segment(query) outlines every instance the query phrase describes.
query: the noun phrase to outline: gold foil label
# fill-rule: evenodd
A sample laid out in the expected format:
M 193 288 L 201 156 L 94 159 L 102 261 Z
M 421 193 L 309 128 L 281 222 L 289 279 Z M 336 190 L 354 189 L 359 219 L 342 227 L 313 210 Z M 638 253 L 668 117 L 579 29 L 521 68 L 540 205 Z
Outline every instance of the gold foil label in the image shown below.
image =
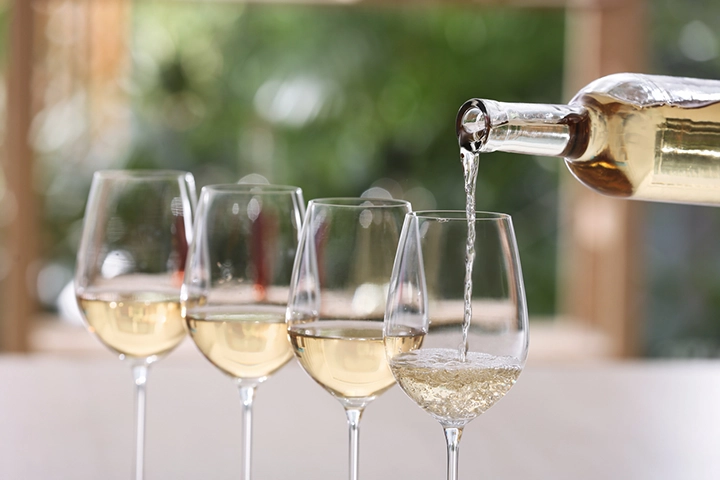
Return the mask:
M 720 177 L 720 152 L 718 148 L 717 141 L 720 136 L 720 125 L 712 122 L 697 122 L 686 119 L 667 119 L 658 131 L 657 137 L 653 177 L 652 184 L 685 186 L 717 184 Z

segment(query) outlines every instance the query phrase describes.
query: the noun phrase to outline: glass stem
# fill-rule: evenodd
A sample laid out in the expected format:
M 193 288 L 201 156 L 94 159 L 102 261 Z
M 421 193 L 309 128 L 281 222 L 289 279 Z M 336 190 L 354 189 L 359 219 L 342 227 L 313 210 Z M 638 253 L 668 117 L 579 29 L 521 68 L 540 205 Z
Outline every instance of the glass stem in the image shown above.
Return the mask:
M 136 389 L 136 432 L 135 471 L 135 480 L 143 480 L 144 476 L 144 457 L 145 435 L 146 390 L 147 377 L 149 370 L 149 365 L 145 362 L 132 365 L 132 372 Z
M 358 480 L 359 462 L 359 425 L 361 416 L 363 412 L 363 408 L 346 408 L 346 413 L 349 429 L 349 480 Z
M 444 427 L 444 431 L 447 445 L 447 480 L 458 480 L 458 466 L 459 444 L 462 434 L 463 429 L 455 427 Z
M 242 434 L 242 480 L 251 480 L 251 465 L 252 443 L 252 409 L 256 386 L 254 385 L 246 385 L 240 384 L 239 389 L 242 405 L 242 415 L 243 419 Z

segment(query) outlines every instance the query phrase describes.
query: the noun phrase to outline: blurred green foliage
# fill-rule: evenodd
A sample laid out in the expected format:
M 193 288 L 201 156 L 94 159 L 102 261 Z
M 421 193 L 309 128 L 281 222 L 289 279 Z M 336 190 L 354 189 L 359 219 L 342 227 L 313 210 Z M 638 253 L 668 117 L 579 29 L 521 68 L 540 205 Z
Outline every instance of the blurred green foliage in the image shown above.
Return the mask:
M 410 199 L 415 208 L 464 209 L 463 178 L 454 126 L 456 111 L 466 99 L 479 96 L 510 101 L 560 102 L 564 21 L 562 11 L 489 10 L 471 6 L 403 8 L 288 6 L 195 3 L 181 4 L 137 2 L 134 9 L 133 70 L 132 88 L 134 141 L 127 168 L 180 168 L 194 172 L 199 185 L 232 182 L 254 172 L 274 183 L 302 186 L 306 199 L 329 196 L 358 196 L 372 186 L 382 186 L 396 196 Z M 557 160 L 537 161 L 493 153 L 483 160 L 477 188 L 477 209 L 509 212 L 514 218 L 523 263 L 531 314 L 542 315 L 554 313 L 555 287 Z
M 411 200 L 416 208 L 463 208 L 464 194 L 453 121 L 458 107 L 469 97 L 484 97 L 507 101 L 561 102 L 564 13 L 560 11 L 460 6 L 435 7 L 295 6 L 199 2 L 133 2 L 131 79 L 126 86 L 132 103 L 132 142 L 127 152 L 101 140 L 88 148 L 84 139 L 67 148 L 39 151 L 38 188 L 45 198 L 42 238 L 44 265 L 63 265 L 62 282 L 70 278 L 92 171 L 96 168 L 170 168 L 191 170 L 200 185 L 233 182 L 250 173 L 263 174 L 270 182 L 301 185 L 306 199 L 322 196 L 355 196 L 375 185 Z M 653 356 L 720 356 L 720 251 L 713 240 L 720 236 L 720 209 L 648 204 L 644 238 L 647 290 L 644 336 L 645 352 Z M 557 228 L 557 170 L 564 168 L 559 161 L 490 153 L 483 159 L 477 191 L 477 208 L 507 212 L 514 217 L 531 314 L 536 317 L 555 314 Z M 650 72 L 704 78 L 720 78 L 720 3 L 701 0 L 649 0 Z M 7 38 L 8 5 L 0 7 L 0 34 Z M 57 110 L 61 124 L 71 126 L 60 105 Z M 4 67 L 7 48 L 0 48 L 0 68 Z

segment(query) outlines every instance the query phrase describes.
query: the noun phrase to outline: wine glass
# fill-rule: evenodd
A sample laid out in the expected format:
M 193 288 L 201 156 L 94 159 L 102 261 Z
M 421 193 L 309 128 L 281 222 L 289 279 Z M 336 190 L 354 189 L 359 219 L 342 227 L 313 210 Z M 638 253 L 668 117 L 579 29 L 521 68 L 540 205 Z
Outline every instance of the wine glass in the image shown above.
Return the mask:
M 149 366 L 176 347 L 185 338 L 186 330 L 181 314 L 180 293 L 188 247 L 192 233 L 192 218 L 196 200 L 194 180 L 189 172 L 154 170 L 122 171 L 97 171 L 93 178 L 86 209 L 80 247 L 78 252 L 75 285 L 77 300 L 88 329 L 107 347 L 130 365 L 136 388 L 136 430 L 135 479 L 142 480 L 144 472 L 145 390 Z
M 222 372 L 234 379 L 240 391 L 243 414 L 242 449 L 242 479 L 249 480 L 251 476 L 252 408 L 256 387 L 293 358 L 285 322 L 289 285 L 304 212 L 304 204 L 301 189 L 296 187 L 273 185 L 229 184 L 207 186 L 202 188 L 195 226 L 194 242 L 191 246 L 182 294 L 183 310 L 191 337 L 202 354 Z
M 466 424 L 495 404 L 515 383 L 525 363 L 528 350 L 528 319 L 520 263 L 511 218 L 505 214 L 477 212 L 475 220 L 469 223 L 465 211 L 420 211 L 406 215 L 392 274 L 385 317 L 384 342 L 390 369 L 403 391 L 418 405 L 438 421 L 444 429 L 448 454 L 447 480 L 457 480 L 459 439 Z M 466 283 L 466 269 L 472 273 Z
M 345 410 L 349 426 L 350 450 L 350 480 L 358 480 L 359 422 L 364 408 L 375 398 L 395 383 L 386 361 L 382 340 L 383 315 L 392 266 L 404 216 L 410 209 L 410 203 L 401 200 L 358 198 L 314 199 L 309 203 L 293 273 L 287 316 L 288 331 L 294 352 L 304 370 L 341 403 Z

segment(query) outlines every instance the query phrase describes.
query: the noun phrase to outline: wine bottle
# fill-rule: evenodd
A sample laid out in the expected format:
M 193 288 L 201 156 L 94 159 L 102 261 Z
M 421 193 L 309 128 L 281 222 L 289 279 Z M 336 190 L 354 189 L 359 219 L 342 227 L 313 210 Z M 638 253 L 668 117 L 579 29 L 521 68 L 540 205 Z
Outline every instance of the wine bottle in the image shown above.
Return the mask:
M 503 151 L 530 155 L 563 157 L 568 168 L 579 181 L 593 190 L 609 196 L 665 202 L 715 205 L 720 204 L 720 81 L 624 73 L 607 76 L 594 81 L 579 91 L 567 105 L 506 103 L 482 99 L 470 99 L 460 109 L 455 123 L 464 164 L 484 152 Z

